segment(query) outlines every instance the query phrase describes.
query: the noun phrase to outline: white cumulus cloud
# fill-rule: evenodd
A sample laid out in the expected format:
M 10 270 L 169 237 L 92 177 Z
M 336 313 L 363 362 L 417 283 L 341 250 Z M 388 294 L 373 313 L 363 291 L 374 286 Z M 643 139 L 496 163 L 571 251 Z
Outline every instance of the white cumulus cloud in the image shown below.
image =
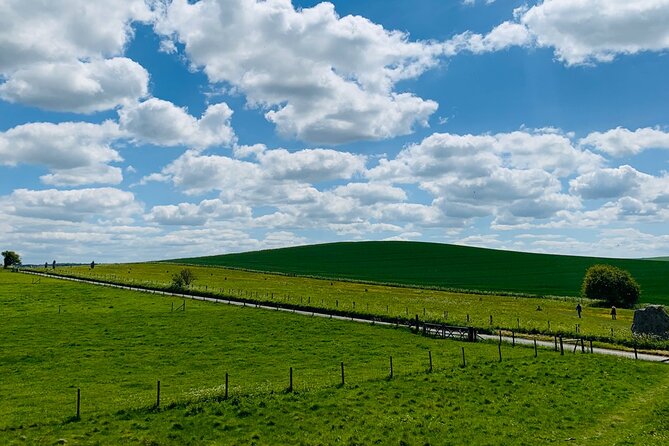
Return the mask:
M 138 98 L 147 96 L 149 73 L 139 64 L 127 58 L 117 57 L 110 59 L 97 59 L 90 62 L 75 61 L 54 63 L 48 62 L 28 66 L 15 71 L 5 83 L 0 85 L 0 98 L 12 102 L 17 102 L 50 110 L 88 113 L 115 108 L 116 106 L 130 103 Z
M 607 62 L 613 60 L 618 54 L 633 54 L 645 51 L 663 51 L 669 49 L 669 0 L 546 0 L 524 12 L 520 21 L 536 37 L 538 46 L 553 47 L 557 58 L 570 65 L 594 62 Z
M 225 204 L 219 199 L 214 199 L 210 200 L 203 200 L 199 204 L 189 203 L 180 203 L 177 205 L 154 206 L 146 218 L 150 221 L 164 225 L 188 225 L 192 226 L 203 225 L 209 221 L 214 220 L 218 221 L 223 220 L 236 220 L 243 219 L 250 220 L 251 216 L 251 208 L 249 207 L 237 204 Z
M 114 188 L 90 188 L 86 189 L 64 190 L 51 189 L 41 190 L 16 189 L 8 198 L 12 206 L 11 213 L 23 217 L 30 217 L 51 220 L 60 220 L 76 222 L 104 217 L 115 219 L 132 215 L 141 211 L 142 207 L 135 199 L 134 194 Z
M 541 47 L 552 48 L 557 59 L 569 66 L 613 61 L 618 55 L 630 55 L 648 51 L 663 52 L 669 49 L 669 0 L 544 0 L 531 7 L 525 6 L 514 10 L 514 20 L 501 23 L 485 35 L 468 32 L 461 33 L 443 43 L 444 54 L 451 56 L 463 51 L 468 51 L 476 54 L 502 50 L 512 46 Z
M 109 166 L 109 163 L 122 161 L 122 157 L 110 144 L 121 136 L 117 125 L 111 121 L 106 121 L 101 124 L 94 124 L 79 122 L 68 122 L 57 124 L 43 122 L 20 125 L 0 133 L 0 163 L 9 166 L 20 164 L 44 165 L 52 172 L 42 177 L 43 183 L 55 185 L 78 185 L 95 183 L 118 184 L 122 179 L 122 174 L 119 168 Z
M 157 31 L 184 44 L 186 53 L 193 65 L 204 70 L 211 82 L 227 83 L 245 95 L 248 105 L 266 110 L 266 118 L 275 124 L 281 133 L 312 142 L 336 144 L 356 140 L 381 139 L 410 133 L 415 125 L 426 125 L 428 117 L 438 108 L 436 102 L 393 90 L 399 80 L 414 78 L 436 64 L 441 51 L 440 45 L 430 42 L 411 42 L 403 32 L 389 31 L 361 16 L 338 17 L 331 3 L 321 3 L 313 7 L 297 10 L 287 0 L 204 0 L 194 4 L 183 0 L 174 0 L 165 10 L 156 25 Z
M 0 3 L 0 73 L 5 81 L 0 86 L 0 97 L 7 100 L 59 111 L 91 112 L 113 108 L 126 102 L 147 95 L 148 74 L 139 64 L 121 56 L 133 33 L 131 25 L 134 21 L 150 22 L 154 14 L 144 0 L 119 0 L 109 1 L 67 0 L 51 2 L 36 2 L 20 0 L 7 0 Z
M 119 127 L 135 140 L 163 146 L 173 146 L 184 145 L 189 147 L 202 149 L 211 146 L 230 146 L 237 140 L 230 123 L 233 112 L 226 103 L 210 104 L 199 119 L 189 114 L 186 109 L 179 107 L 168 101 L 152 98 L 143 102 L 125 107 L 119 110 Z
M 621 127 L 602 132 L 592 132 L 580 141 L 581 145 L 590 146 L 600 151 L 615 157 L 621 157 L 631 155 L 635 155 L 645 150 L 654 148 L 661 149 L 669 149 L 669 133 L 656 128 L 640 128 L 634 131 L 629 130 Z

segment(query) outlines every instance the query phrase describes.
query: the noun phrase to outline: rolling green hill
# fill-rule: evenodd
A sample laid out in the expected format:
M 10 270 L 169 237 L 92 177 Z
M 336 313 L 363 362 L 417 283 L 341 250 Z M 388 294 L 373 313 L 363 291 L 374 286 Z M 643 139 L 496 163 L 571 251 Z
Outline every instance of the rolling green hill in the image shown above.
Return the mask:
M 669 303 L 669 262 L 649 260 L 615 259 L 524 253 L 442 244 L 415 242 L 347 242 L 305 246 L 214 256 L 172 260 L 172 262 L 206 265 L 213 265 L 292 274 L 411 285 L 490 291 L 501 291 L 542 295 L 578 296 L 584 272 L 590 266 L 597 263 L 606 263 L 628 270 L 642 286 L 642 302 Z

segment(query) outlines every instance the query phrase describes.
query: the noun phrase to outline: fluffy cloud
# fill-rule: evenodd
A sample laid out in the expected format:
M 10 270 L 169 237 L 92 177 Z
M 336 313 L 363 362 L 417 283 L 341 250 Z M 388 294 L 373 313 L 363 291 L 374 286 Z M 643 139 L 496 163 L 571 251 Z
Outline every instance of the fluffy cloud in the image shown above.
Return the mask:
M 29 2 L 22 0 L 5 0 L 0 5 L 0 71 L 9 72 L 34 63 L 46 61 L 57 62 L 94 58 L 100 56 L 115 56 L 121 53 L 132 34 L 131 21 L 149 21 L 153 17 L 144 0 L 118 0 L 110 1 L 66 0 L 55 2 Z
M 141 205 L 135 201 L 135 197 L 132 193 L 113 188 L 93 188 L 89 189 L 65 190 L 50 189 L 46 190 L 37 190 L 17 189 L 8 197 L 11 207 L 10 213 L 18 216 L 54 220 L 74 221 L 75 222 L 93 218 L 107 217 L 113 219 L 118 219 L 130 216 L 141 211 Z
M 50 110 L 89 113 L 113 108 L 118 105 L 127 104 L 140 97 L 146 96 L 148 92 L 148 73 L 142 66 L 127 58 L 118 57 L 110 59 L 84 62 L 79 61 L 35 64 L 19 69 L 12 74 L 8 81 L 0 86 L 0 97 L 11 102 L 18 102 Z
M 617 198 L 630 194 L 634 194 L 645 183 L 653 177 L 640 172 L 628 165 L 613 169 L 603 169 L 585 174 L 570 181 L 570 191 L 583 197 L 589 199 Z
M 163 146 L 171 146 L 184 145 L 193 148 L 203 148 L 220 145 L 229 146 L 236 141 L 234 132 L 230 124 L 230 120 L 233 113 L 226 103 L 221 103 L 208 106 L 201 118 L 197 119 L 189 114 L 185 109 L 176 106 L 170 102 L 154 98 L 141 103 L 125 107 L 119 110 L 119 123 L 122 130 L 135 140 Z
M 121 168 L 102 164 L 87 166 L 66 169 L 53 169 L 51 173 L 41 176 L 40 180 L 45 184 L 57 186 L 78 186 L 92 184 L 118 184 L 122 182 L 123 176 Z
M 158 223 L 162 225 L 202 225 L 212 220 L 234 220 L 243 219 L 250 220 L 251 216 L 251 210 L 248 206 L 224 204 L 220 199 L 214 199 L 212 200 L 203 200 L 199 204 L 187 203 L 181 203 L 177 205 L 156 206 L 152 208 L 150 212 L 147 216 L 147 220 Z
M 0 156 L 2 164 L 11 166 L 21 164 L 44 165 L 53 172 L 41 178 L 45 183 L 56 185 L 77 185 L 95 183 L 118 184 L 122 178 L 120 169 L 108 166 L 108 163 L 122 161 L 120 154 L 110 144 L 120 136 L 118 126 L 109 120 L 101 124 L 92 124 L 80 122 L 69 122 L 57 124 L 47 123 L 34 123 L 17 126 L 0 134 Z
M 634 155 L 648 149 L 654 148 L 669 149 L 669 133 L 656 128 L 640 128 L 634 131 L 619 127 L 603 132 L 594 132 L 588 135 L 580 141 L 581 145 L 594 147 L 597 150 L 608 154 L 615 157 L 620 157 Z
M 593 62 L 610 62 L 617 54 L 633 54 L 645 51 L 663 51 L 669 48 L 669 0 L 546 0 L 524 12 L 520 21 L 537 38 L 537 44 L 541 46 L 553 47 L 558 58 L 569 65 Z
M 580 176 L 570 181 L 570 192 L 577 194 L 587 199 L 604 199 L 611 200 L 595 212 L 604 212 L 618 221 L 623 221 L 631 219 L 645 219 L 649 221 L 665 221 L 669 216 L 669 175 L 655 176 L 640 172 L 630 166 L 626 165 L 613 169 L 604 169 Z
M 307 149 L 295 152 L 289 152 L 283 149 L 262 151 L 258 156 L 258 163 L 215 155 L 203 156 L 194 151 L 187 152 L 162 170 L 161 175 L 150 178 L 156 180 L 170 180 L 177 186 L 184 189 L 187 193 L 196 194 L 218 189 L 231 198 L 237 196 L 271 204 L 274 200 L 278 202 L 286 202 L 302 201 L 314 195 L 315 189 L 307 183 L 336 179 L 347 179 L 364 170 L 365 160 L 363 156 L 327 149 Z
M 463 51 L 467 51 L 477 54 L 498 51 L 514 46 L 526 46 L 532 43 L 533 39 L 527 27 L 521 24 L 507 21 L 497 26 L 486 35 L 469 32 L 462 33 L 455 36 L 443 44 L 443 53 L 449 56 L 453 56 Z
M 131 22 L 136 21 L 150 21 L 154 15 L 143 0 L 96 1 L 80 0 L 67 0 L 55 2 L 29 2 L 21 0 L 8 0 L 0 3 L 0 72 L 6 80 L 0 87 L 0 94 L 3 99 L 55 110 L 82 112 L 90 112 L 111 108 L 146 94 L 148 77 L 146 71 L 136 63 L 120 56 L 132 35 Z
M 341 178 L 352 178 L 355 174 L 365 171 L 365 156 L 327 149 L 307 149 L 289 153 L 286 149 L 267 150 L 257 156 L 266 175 L 276 180 L 294 180 L 314 183 Z
M 390 179 L 401 182 L 414 182 L 414 178 L 429 179 L 448 174 L 456 175 L 460 178 L 475 178 L 484 177 L 499 166 L 514 169 L 540 169 L 563 176 L 576 171 L 586 171 L 600 166 L 604 161 L 601 157 L 590 152 L 575 147 L 568 137 L 552 129 L 543 129 L 535 131 L 520 131 L 490 135 L 461 135 L 436 133 L 424 139 L 421 143 L 411 145 L 403 150 L 393 160 L 381 159 L 378 166 L 369 171 L 369 177 L 373 179 Z
M 336 195 L 344 197 L 355 198 L 362 206 L 371 205 L 379 203 L 394 202 L 401 202 L 407 199 L 407 194 L 403 189 L 386 184 L 374 183 L 351 183 L 335 188 L 333 191 Z
M 210 105 L 199 120 L 171 103 L 153 98 L 139 104 L 130 105 L 119 110 L 120 125 L 112 121 L 96 124 L 81 122 L 68 122 L 56 124 L 43 122 L 20 125 L 0 133 L 0 164 L 12 166 L 19 164 L 44 165 L 51 171 L 40 178 L 45 184 L 71 186 L 89 184 L 118 184 L 123 180 L 122 169 L 108 164 L 124 160 L 113 145 L 128 139 L 141 143 L 147 142 L 163 146 L 184 145 L 201 149 L 210 146 L 235 144 L 236 138 L 230 124 L 231 110 L 225 103 Z M 312 159 L 313 163 L 327 163 L 331 169 L 346 168 L 341 164 L 334 163 L 334 156 L 324 157 Z M 327 167 L 312 166 L 315 175 L 321 173 Z
M 192 4 L 184 0 L 176 0 L 166 7 L 156 26 L 158 32 L 172 37 L 185 45 L 185 51 L 194 65 L 202 68 L 212 82 L 225 82 L 245 94 L 249 106 L 266 109 L 266 118 L 277 125 L 279 132 L 305 140 L 320 143 L 340 143 L 363 139 L 379 139 L 410 133 L 414 124 L 424 125 L 438 106 L 435 102 L 419 98 L 409 93 L 398 93 L 392 90 L 398 81 L 416 77 L 435 64 L 442 49 L 438 44 L 409 41 L 405 33 L 390 31 L 359 16 L 338 17 L 331 3 L 321 3 L 312 8 L 297 10 L 287 0 L 270 0 L 263 2 L 252 0 L 205 0 Z
M 646 51 L 666 51 L 669 47 L 669 0 L 545 0 L 532 7 L 522 7 L 514 10 L 514 20 L 503 22 L 485 35 L 468 32 L 462 33 L 443 43 L 444 54 L 451 56 L 465 50 L 477 54 L 501 50 L 513 46 L 533 46 L 553 48 L 556 58 L 568 65 L 590 64 L 597 62 L 611 62 L 617 55 L 638 53 Z
M 383 159 L 366 174 L 370 179 L 398 183 L 415 183 L 434 197 L 434 203 L 448 218 L 467 219 L 495 215 L 508 221 L 512 218 L 549 218 L 561 210 L 581 207 L 580 199 L 563 193 L 560 178 L 576 172 L 596 169 L 603 161 L 601 157 L 575 147 L 568 137 L 551 128 L 532 132 L 524 131 L 492 135 L 469 135 L 433 134 L 420 143 L 404 148 L 393 160 Z

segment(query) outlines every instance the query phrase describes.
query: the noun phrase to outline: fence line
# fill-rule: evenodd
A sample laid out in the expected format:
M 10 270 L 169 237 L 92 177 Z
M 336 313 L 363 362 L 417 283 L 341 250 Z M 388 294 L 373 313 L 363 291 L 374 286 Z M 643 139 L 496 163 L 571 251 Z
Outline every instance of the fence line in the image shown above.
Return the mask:
M 414 320 L 410 318 L 372 315 L 339 309 L 339 300 L 335 308 L 316 308 L 299 304 L 279 302 L 261 301 L 230 296 L 211 297 L 183 292 L 178 292 L 127 285 L 65 275 L 26 270 L 18 270 L 21 272 L 34 275 L 110 287 L 125 290 L 141 292 L 157 295 L 168 296 L 217 303 L 222 303 L 244 307 L 250 304 L 256 308 L 288 312 L 301 315 L 351 321 L 362 323 L 406 328 L 414 330 L 418 333 L 422 327 L 424 333 L 431 335 L 438 335 L 438 331 L 429 329 L 430 323 L 419 321 L 417 313 Z M 667 362 L 669 358 L 662 356 L 647 354 L 641 354 L 637 352 L 638 346 L 636 342 L 631 346 L 635 353 L 612 349 L 600 348 L 595 348 L 594 353 L 614 355 L 657 362 Z M 567 335 L 576 339 L 585 339 L 592 342 L 593 336 L 574 336 L 573 333 L 553 332 L 550 337 Z M 519 343 L 521 338 L 517 338 L 515 330 L 512 335 L 504 337 L 504 341 L 510 343 Z M 475 332 L 492 333 L 491 329 L 476 327 Z M 476 333 L 475 339 L 487 339 L 488 335 Z M 230 289 L 241 294 L 243 290 Z M 289 294 L 283 297 L 290 299 Z M 471 329 L 474 327 L 458 327 Z M 546 344 L 543 340 L 539 344 Z M 405 311 L 408 315 L 408 306 Z M 529 335 L 533 332 L 524 332 Z M 467 319 L 469 323 L 469 313 Z
M 204 390 L 209 392 L 205 395 L 188 396 L 183 390 L 168 402 L 161 384 L 167 382 L 163 380 L 156 380 L 154 403 L 149 405 L 150 397 L 148 393 L 139 396 L 147 401 L 147 405 L 139 407 L 125 407 L 122 411 L 135 411 L 148 410 L 157 411 L 168 410 L 178 406 L 208 401 L 219 402 L 236 397 L 251 397 L 258 394 L 257 389 L 262 389 L 261 393 L 282 393 L 301 392 L 334 388 L 355 388 L 359 383 L 382 382 L 423 374 L 442 373 L 459 369 L 471 369 L 472 364 L 486 364 L 493 366 L 502 362 L 502 344 L 498 343 L 499 361 L 495 360 L 491 349 L 489 357 L 479 352 L 473 357 L 477 360 L 472 362 L 472 356 L 466 356 L 466 348 L 461 346 L 461 351 L 454 350 L 452 356 L 447 356 L 441 364 L 435 364 L 431 349 L 422 359 L 423 363 L 416 368 L 416 361 L 411 361 L 410 357 L 402 356 L 409 361 L 397 361 L 397 357 L 390 355 L 385 368 L 379 363 L 374 364 L 379 367 L 374 370 L 353 367 L 353 373 L 350 362 L 346 368 L 342 360 L 337 367 L 332 367 L 332 380 L 320 374 L 311 385 L 307 380 L 316 370 L 312 369 L 302 370 L 291 366 L 285 368 L 284 385 L 278 384 L 279 380 L 278 376 L 271 377 L 276 389 L 266 385 L 251 385 L 246 387 L 242 384 L 232 387 L 235 376 L 226 372 L 223 386 L 212 387 Z M 68 419 L 81 420 L 82 386 L 76 388 L 75 416 Z M 513 360 L 525 362 L 529 356 L 515 354 L 505 359 L 505 365 L 497 365 L 505 368 Z M 103 410 L 99 408 L 89 413 L 98 414 Z M 535 346 L 533 357 L 537 359 L 537 351 Z M 118 408 L 110 407 L 108 411 L 118 411 Z M 238 389 L 234 393 L 231 389 Z M 491 341 L 488 345 L 494 345 Z

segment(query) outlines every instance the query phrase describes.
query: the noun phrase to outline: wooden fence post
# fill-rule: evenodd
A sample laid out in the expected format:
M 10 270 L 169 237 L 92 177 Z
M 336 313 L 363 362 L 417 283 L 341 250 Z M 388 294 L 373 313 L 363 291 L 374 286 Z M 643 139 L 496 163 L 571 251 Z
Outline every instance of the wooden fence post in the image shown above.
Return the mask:
M 537 348 L 537 341 L 535 337 L 534 340 L 534 357 L 536 358 L 538 353 Z
M 559 339 L 560 345 L 560 351 L 561 355 L 564 355 L 563 340 L 562 336 L 560 335 Z
M 512 347 L 515 347 L 515 333 L 512 329 Z
M 462 347 L 462 367 L 464 368 L 466 366 L 465 353 L 465 349 L 466 348 Z
M 341 386 L 343 387 L 345 384 L 345 378 L 344 367 L 344 363 L 342 360 L 341 365 Z
M 288 392 L 292 392 L 293 390 L 293 369 L 294 368 L 290 367 L 289 376 L 289 385 Z
M 501 345 L 501 341 L 498 345 L 499 357 L 499 362 L 502 362 L 502 356 Z
M 228 391 L 229 387 L 229 379 L 228 372 L 226 372 L 225 375 L 225 388 L 224 399 L 228 400 L 228 395 L 229 395 Z
M 157 391 L 156 404 L 156 408 L 159 409 L 160 407 L 160 380 L 157 380 Z
M 590 352 L 591 354 L 594 353 L 593 344 L 592 338 L 590 341 Z
M 392 379 L 394 375 L 393 364 L 392 354 L 390 357 L 390 373 L 389 377 Z
M 428 352 L 429 358 L 429 372 L 431 372 L 433 371 L 433 367 L 432 356 L 430 349 Z
M 80 418 L 80 407 L 81 395 L 80 388 L 78 388 L 77 391 L 76 413 L 76 419 L 79 420 Z

